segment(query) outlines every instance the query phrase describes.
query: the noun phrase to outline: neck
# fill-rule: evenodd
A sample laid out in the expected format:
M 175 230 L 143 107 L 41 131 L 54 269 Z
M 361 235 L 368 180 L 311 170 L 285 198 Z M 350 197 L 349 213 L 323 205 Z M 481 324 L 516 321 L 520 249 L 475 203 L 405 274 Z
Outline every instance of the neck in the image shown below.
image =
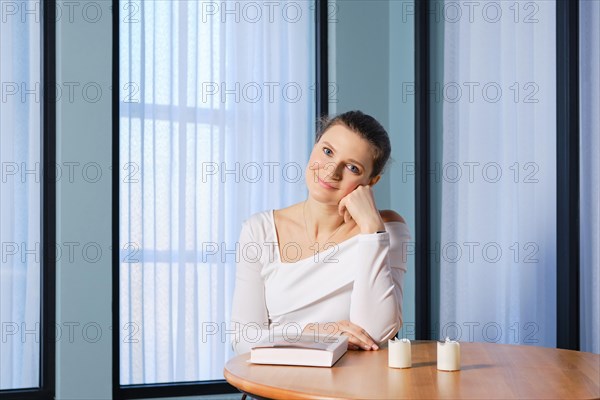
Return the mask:
M 323 204 L 314 200 L 309 196 L 305 204 L 305 208 L 306 228 L 310 236 L 314 239 L 318 239 L 319 235 L 323 238 L 332 234 L 344 224 L 344 218 L 338 214 L 338 206 L 336 205 Z

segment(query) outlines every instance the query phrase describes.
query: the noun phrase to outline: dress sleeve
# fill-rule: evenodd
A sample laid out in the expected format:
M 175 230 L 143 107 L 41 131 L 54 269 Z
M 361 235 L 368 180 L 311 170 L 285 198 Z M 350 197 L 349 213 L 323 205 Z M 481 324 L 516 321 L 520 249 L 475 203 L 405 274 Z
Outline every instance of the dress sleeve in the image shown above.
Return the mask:
M 399 222 L 386 223 L 386 233 L 360 234 L 356 250 L 360 252 L 360 262 L 357 266 L 353 289 L 351 296 L 350 315 L 350 320 L 364 329 L 378 344 L 393 338 L 402 326 L 402 307 L 404 274 L 406 273 L 406 250 L 410 237 L 407 225 Z
M 253 229 L 252 220 L 247 220 L 243 223 L 240 235 L 239 244 L 236 249 L 236 275 L 232 306 L 230 334 L 232 349 L 237 355 L 251 351 L 252 347 L 263 341 L 271 339 L 279 333 L 270 328 L 268 312 L 266 305 L 264 281 L 261 272 L 264 261 L 263 255 L 265 247 L 263 242 L 258 238 Z

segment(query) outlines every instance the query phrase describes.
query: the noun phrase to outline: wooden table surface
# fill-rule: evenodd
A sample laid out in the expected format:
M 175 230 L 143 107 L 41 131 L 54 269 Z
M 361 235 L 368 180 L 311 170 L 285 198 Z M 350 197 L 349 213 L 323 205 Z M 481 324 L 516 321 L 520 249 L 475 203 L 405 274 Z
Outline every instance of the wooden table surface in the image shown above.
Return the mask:
M 287 366 L 257 365 L 248 363 L 249 353 L 232 358 L 225 366 L 224 375 L 228 382 L 242 391 L 259 397 L 293 399 L 331 399 L 350 398 L 373 399 L 427 398 L 514 399 L 542 398 L 581 399 L 600 398 L 600 355 L 589 353 L 541 347 L 484 343 L 461 343 L 461 370 L 454 372 L 439 372 L 436 367 L 436 341 L 413 341 L 412 346 L 412 369 L 394 369 L 388 367 L 388 353 L 386 348 L 376 351 L 349 351 L 331 368 Z

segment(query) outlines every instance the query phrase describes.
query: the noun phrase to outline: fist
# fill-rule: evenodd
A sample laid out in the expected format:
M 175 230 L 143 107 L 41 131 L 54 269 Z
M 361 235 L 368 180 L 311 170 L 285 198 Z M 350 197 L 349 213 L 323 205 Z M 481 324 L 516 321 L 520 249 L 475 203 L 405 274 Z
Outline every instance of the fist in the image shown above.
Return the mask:
M 338 213 L 344 217 L 344 221 L 349 222 L 352 218 L 357 223 L 362 233 L 372 233 L 385 229 L 381 216 L 376 206 L 372 189 L 369 185 L 359 185 L 357 188 L 341 199 L 338 205 Z

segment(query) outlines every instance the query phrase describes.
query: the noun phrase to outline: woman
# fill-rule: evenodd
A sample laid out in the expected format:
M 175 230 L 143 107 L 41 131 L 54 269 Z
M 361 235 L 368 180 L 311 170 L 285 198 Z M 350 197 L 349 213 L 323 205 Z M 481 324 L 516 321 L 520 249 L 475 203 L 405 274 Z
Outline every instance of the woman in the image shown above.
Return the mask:
M 402 285 L 406 262 L 405 251 L 409 235 L 408 228 L 401 216 L 390 210 L 380 211 L 376 208 L 372 188 L 381 178 L 381 173 L 391 153 L 390 141 L 385 130 L 374 118 L 359 111 L 349 111 L 328 121 L 319 130 L 306 170 L 305 179 L 308 191 L 308 199 L 283 209 L 265 211 L 253 215 L 244 222 L 241 233 L 232 312 L 232 319 L 236 335 L 232 342 L 234 351 L 239 354 L 247 352 L 260 341 L 269 340 L 282 335 L 292 340 L 302 333 L 341 334 L 348 335 L 348 349 L 378 350 L 380 344 L 393 337 L 402 326 Z

